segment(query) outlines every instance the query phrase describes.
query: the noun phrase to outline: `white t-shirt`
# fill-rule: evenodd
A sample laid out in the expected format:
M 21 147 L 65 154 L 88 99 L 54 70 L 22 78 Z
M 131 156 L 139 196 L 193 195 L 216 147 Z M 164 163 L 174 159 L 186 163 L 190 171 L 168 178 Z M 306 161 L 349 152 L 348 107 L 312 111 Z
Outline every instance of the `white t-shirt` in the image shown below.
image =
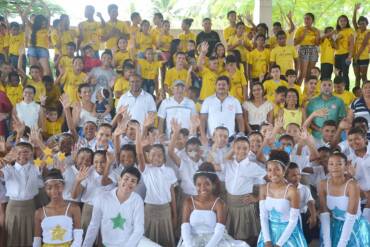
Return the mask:
M 35 102 L 27 103 L 23 101 L 17 104 L 16 105 L 16 110 L 17 116 L 19 120 L 25 123 L 25 125 L 31 128 L 37 126 L 40 113 L 40 105 Z
M 232 136 L 235 132 L 235 120 L 237 115 L 242 114 L 242 109 L 239 101 L 235 98 L 231 96 L 227 96 L 221 103 L 220 99 L 215 95 L 213 95 L 206 98 L 203 103 L 200 113 L 208 116 L 208 132 L 209 136 L 212 136 L 214 131 L 216 127 L 222 126 L 227 128 L 229 132 L 229 136 Z
M 267 120 L 268 113 L 273 110 L 273 106 L 271 102 L 267 101 L 266 101 L 261 105 L 257 107 L 250 101 L 245 101 L 242 106 L 244 110 L 248 111 L 248 124 L 253 125 L 260 125 Z
M 370 145 L 368 145 L 366 154 L 362 157 L 357 156 L 353 153 L 352 157 L 348 158 L 356 168 L 356 172 L 354 177 L 355 177 L 358 182 L 361 189 L 361 190 L 365 191 L 369 191 L 370 189 Z
M 300 183 L 299 183 L 297 188 L 299 192 L 300 200 L 300 212 L 302 213 L 306 213 L 308 209 L 308 202 L 310 201 L 314 201 L 310 190 L 307 186 Z

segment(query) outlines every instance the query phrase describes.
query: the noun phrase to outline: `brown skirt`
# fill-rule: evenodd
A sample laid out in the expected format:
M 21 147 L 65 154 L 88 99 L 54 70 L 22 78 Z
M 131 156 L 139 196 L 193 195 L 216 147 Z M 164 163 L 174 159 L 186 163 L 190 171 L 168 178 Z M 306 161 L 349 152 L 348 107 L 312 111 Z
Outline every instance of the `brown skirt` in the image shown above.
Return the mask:
M 171 247 L 175 246 L 174 232 L 172 223 L 171 214 L 171 209 L 170 204 L 158 205 L 149 204 L 145 204 L 144 212 L 145 216 L 145 236 L 151 240 L 165 247 Z
M 258 204 L 256 203 L 251 204 L 247 205 L 243 203 L 244 196 L 238 196 L 227 194 L 227 212 L 226 227 L 230 235 L 234 238 L 238 240 L 245 240 L 257 237 L 260 231 L 260 223 L 258 215 Z
M 84 234 L 86 234 L 86 232 L 91 220 L 93 208 L 93 206 L 86 203 L 84 203 L 82 210 L 81 220 L 81 224 L 83 231 L 84 229 Z
M 35 207 L 35 202 L 33 198 L 32 200 L 20 201 L 16 201 L 10 200 L 6 208 L 5 227 L 7 238 L 7 247 L 17 247 L 21 246 L 23 247 L 32 246 L 33 240 L 34 221 Z

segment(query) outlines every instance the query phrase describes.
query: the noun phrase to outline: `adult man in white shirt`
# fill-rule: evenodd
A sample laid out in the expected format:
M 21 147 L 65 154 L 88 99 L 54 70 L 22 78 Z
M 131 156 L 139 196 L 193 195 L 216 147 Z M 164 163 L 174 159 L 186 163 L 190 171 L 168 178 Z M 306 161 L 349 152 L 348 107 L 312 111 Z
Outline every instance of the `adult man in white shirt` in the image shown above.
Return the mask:
M 142 125 L 147 114 L 152 112 L 156 112 L 156 105 L 152 95 L 146 92 L 141 88 L 142 84 L 142 79 L 139 75 L 135 74 L 129 77 L 130 90 L 120 97 L 119 101 L 116 108 L 117 112 L 119 112 L 119 109 L 123 106 L 127 106 L 129 114 L 131 115 L 131 119 L 135 119 Z
M 200 130 L 202 136 L 206 136 L 206 127 L 208 130 L 208 137 L 212 136 L 214 131 L 217 127 L 222 126 L 227 128 L 229 132 L 229 136 L 235 135 L 235 119 L 237 123 L 237 128 L 240 133 L 245 131 L 241 105 L 237 99 L 229 95 L 230 83 L 230 79 L 226 76 L 221 76 L 217 78 L 216 85 L 216 94 L 206 98 L 203 103 L 200 114 L 201 124 Z
M 166 120 L 166 132 L 168 138 L 171 132 L 171 123 L 172 119 L 176 119 L 176 121 L 180 123 L 181 127 L 189 129 L 190 127 L 191 117 L 196 114 L 195 103 L 187 97 L 184 97 L 185 89 L 185 82 L 181 80 L 177 80 L 172 83 L 173 86 L 172 89 L 173 96 L 167 99 L 163 100 L 159 108 L 158 113 L 159 122 L 158 127 L 161 134 L 163 133 L 164 129 L 164 123 Z

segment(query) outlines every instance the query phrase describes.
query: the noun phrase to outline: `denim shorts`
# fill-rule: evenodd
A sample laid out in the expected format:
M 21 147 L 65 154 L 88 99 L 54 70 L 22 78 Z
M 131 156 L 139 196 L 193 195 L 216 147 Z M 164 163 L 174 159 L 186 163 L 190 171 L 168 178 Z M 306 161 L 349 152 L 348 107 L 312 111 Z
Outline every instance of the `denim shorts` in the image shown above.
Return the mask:
M 44 58 L 49 58 L 49 50 L 45 48 L 37 47 L 30 47 L 29 46 L 27 55 L 30 57 L 36 57 L 37 59 Z
M 299 55 L 299 58 L 303 60 L 303 61 L 316 62 L 318 61 L 318 50 L 316 46 L 310 45 L 306 45 L 308 46 L 300 46 L 298 51 Z

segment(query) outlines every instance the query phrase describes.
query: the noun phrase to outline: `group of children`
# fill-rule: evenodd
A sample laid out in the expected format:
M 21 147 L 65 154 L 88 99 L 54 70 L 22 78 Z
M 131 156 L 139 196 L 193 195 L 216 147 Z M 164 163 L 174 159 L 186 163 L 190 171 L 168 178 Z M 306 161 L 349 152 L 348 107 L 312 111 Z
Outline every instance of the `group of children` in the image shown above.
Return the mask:
M 290 29 L 285 32 L 280 22 L 274 22 L 272 37 L 265 23 L 254 24 L 249 16 L 239 18 L 234 10 L 227 13 L 230 25 L 223 30 L 223 42 L 211 28 L 211 18 L 203 19 L 204 30 L 197 35 L 190 30 L 192 19 L 184 19 L 178 39 L 171 34 L 170 22 L 160 13 L 155 13 L 152 25 L 136 12 L 132 13 L 130 22 L 118 21 L 118 6 L 111 3 L 108 7 L 109 20 L 105 21 L 101 13 L 96 13 L 101 22 L 94 21 L 95 8 L 91 5 L 85 8 L 86 21 L 80 23 L 77 30 L 69 26 L 69 16 L 64 14 L 50 24 L 50 16 L 29 15 L 29 9 L 17 6 L 24 25 L 0 17 L 0 181 L 0 246 L 73 246 L 140 246 L 227 247 L 308 246 L 312 240 L 319 240 L 322 246 L 370 246 L 370 161 L 369 136 L 370 82 L 367 78 L 370 46 L 370 33 L 367 29 L 368 19 L 363 16 L 356 18 L 361 6 L 356 3 L 353 15 L 353 30 L 346 15 L 338 17 L 336 28 L 327 27 L 323 33 L 313 26 L 315 18 L 311 12 L 304 15 L 304 25 L 296 30 L 291 12 L 287 16 Z M 218 94 L 216 82 L 228 77 L 229 94 L 243 110 L 243 117 L 233 133 L 225 126 L 216 126 L 212 134 L 207 136 L 201 118 L 209 116 L 200 110 L 204 100 Z M 349 66 L 352 61 L 357 83 L 349 93 Z M 55 70 L 50 68 L 49 48 L 55 49 Z M 172 108 L 177 111 L 171 119 L 165 111 Z M 181 110 L 190 108 L 190 113 L 184 117 Z M 315 67 L 320 56 L 321 67 Z M 106 49 L 98 56 L 102 45 Z M 225 109 L 233 107 L 225 103 Z

